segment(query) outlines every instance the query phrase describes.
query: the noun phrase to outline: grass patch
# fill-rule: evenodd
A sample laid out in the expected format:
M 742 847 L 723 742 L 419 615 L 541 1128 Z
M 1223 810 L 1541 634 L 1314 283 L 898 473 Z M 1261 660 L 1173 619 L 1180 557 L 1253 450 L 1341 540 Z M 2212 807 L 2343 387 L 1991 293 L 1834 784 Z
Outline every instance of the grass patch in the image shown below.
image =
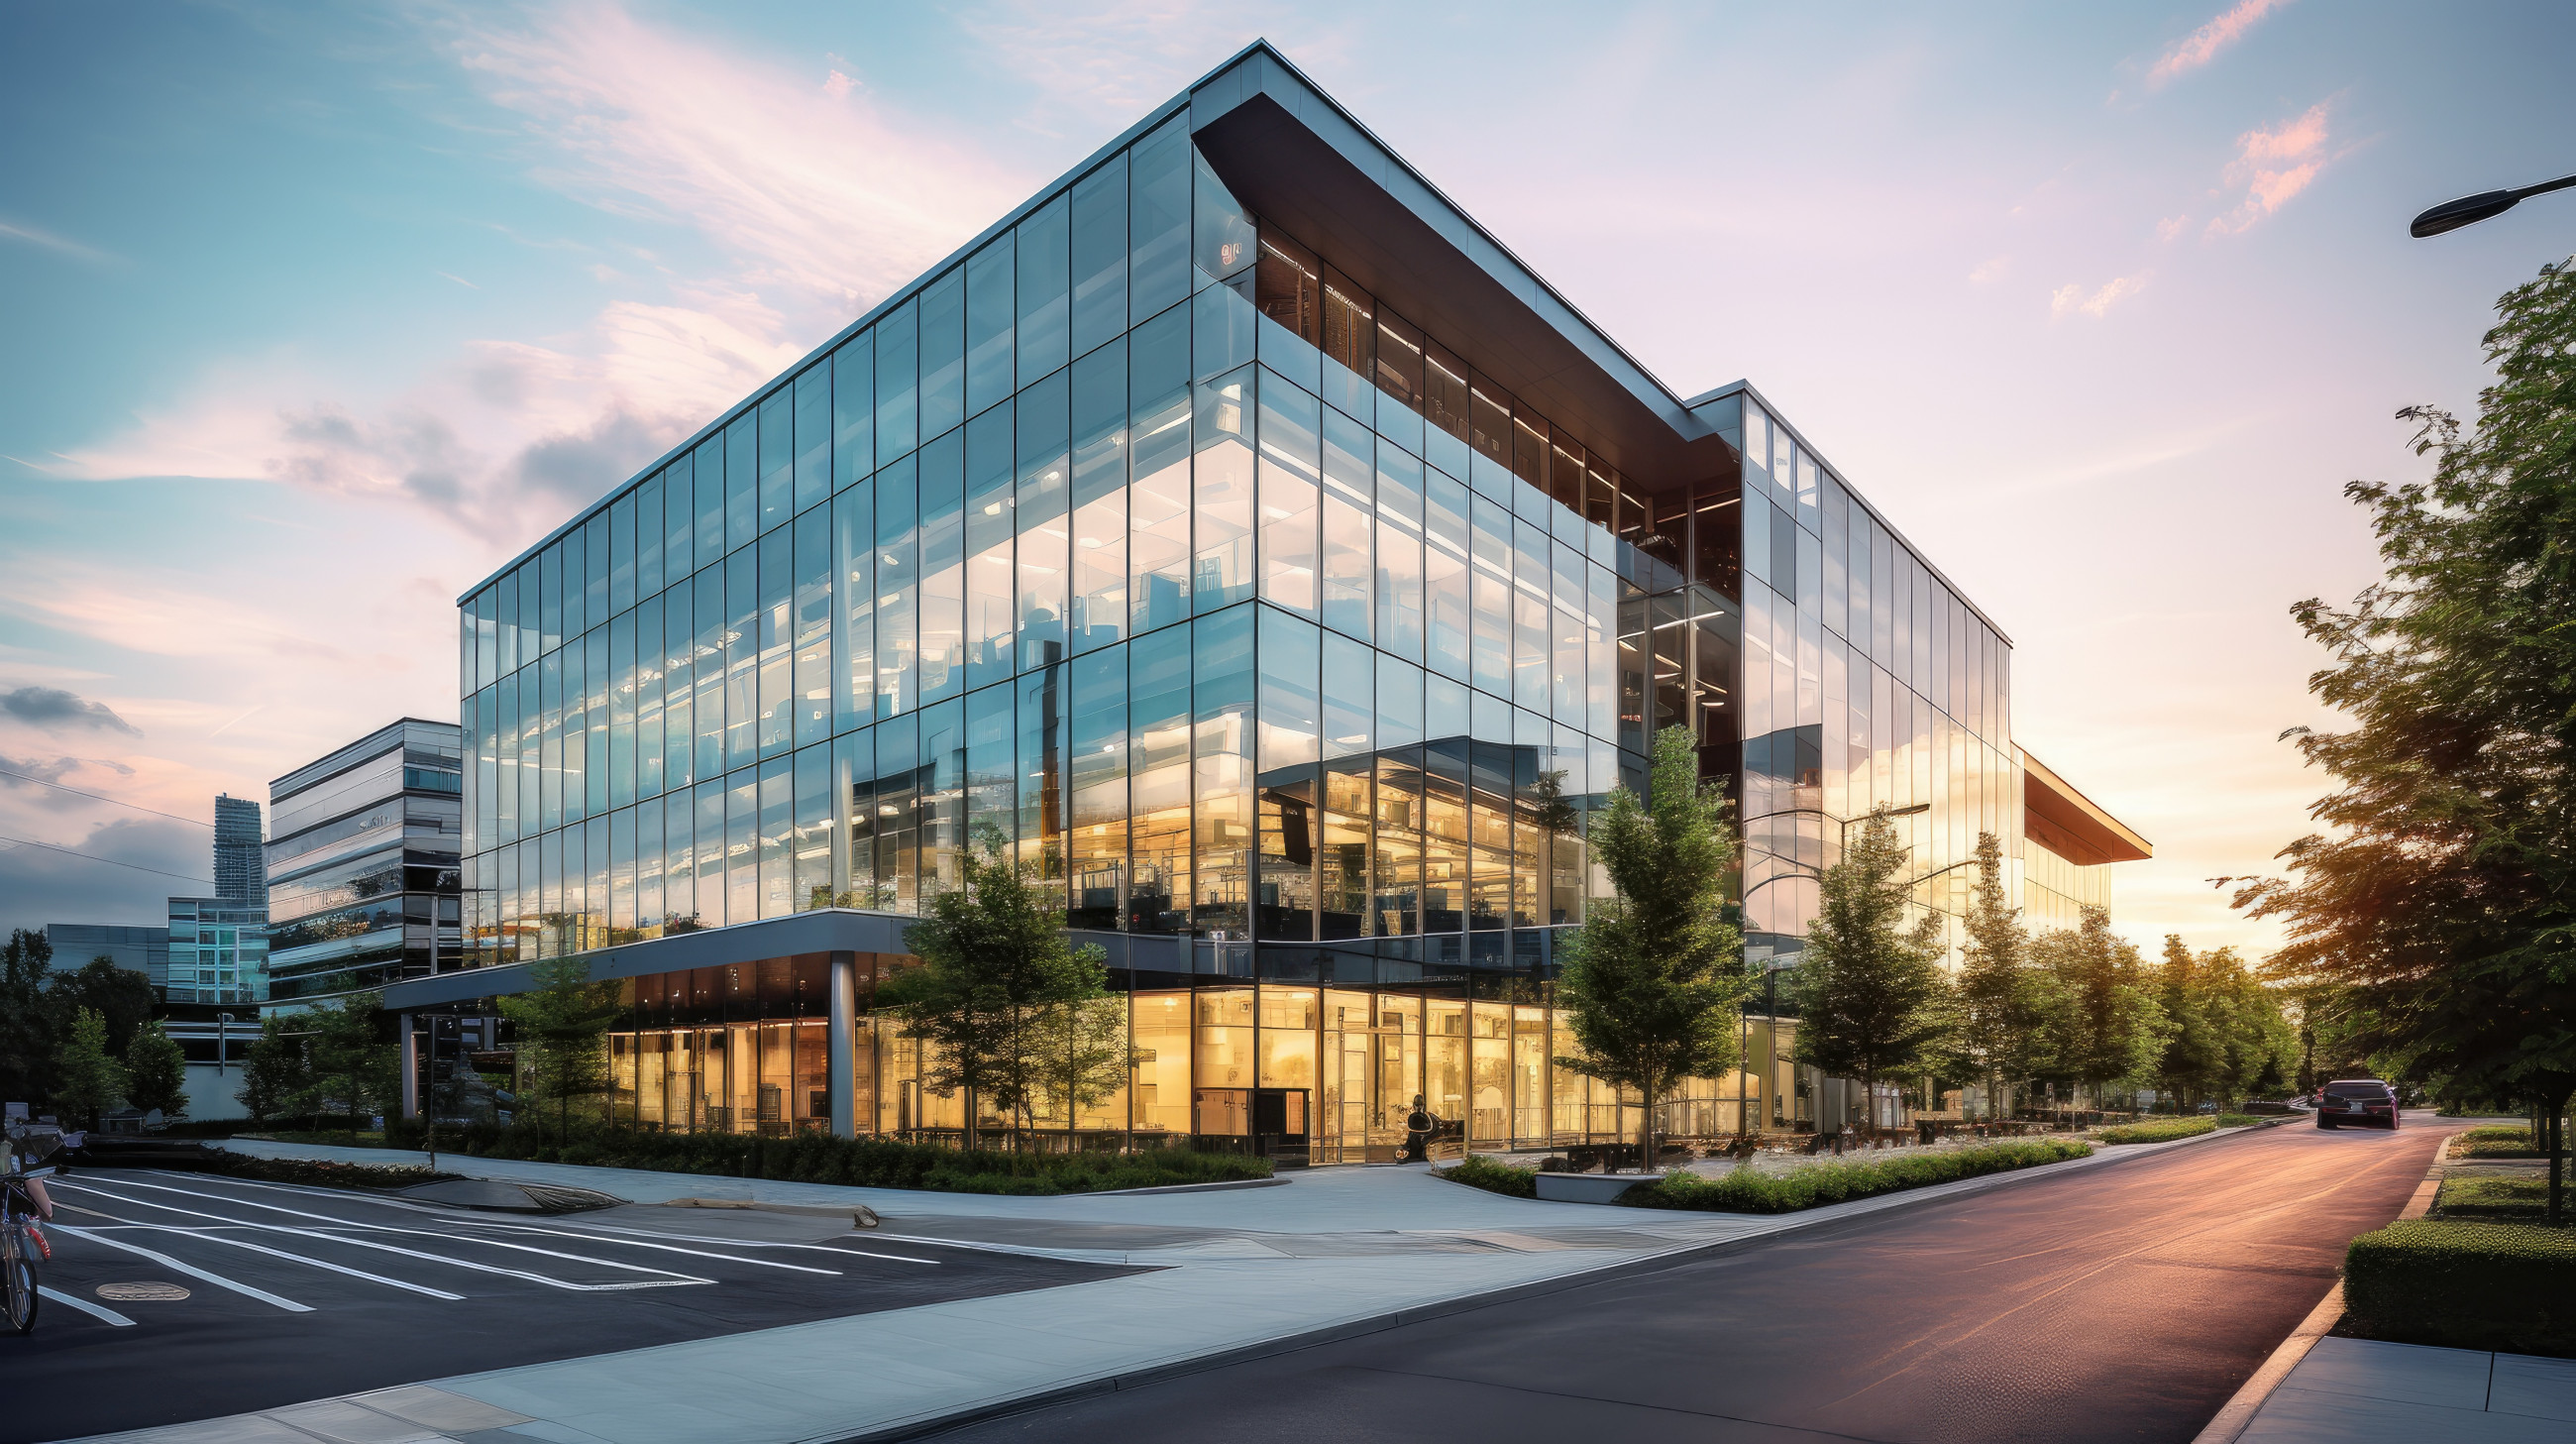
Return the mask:
M 2249 1126 L 2273 1121 L 2272 1118 L 2262 1115 L 2222 1113 L 2215 1116 L 2219 1128 L 2232 1128 Z
M 2536 1146 L 2531 1129 L 2525 1126 L 2490 1125 L 2468 1129 L 2459 1134 L 2453 1144 L 2454 1156 L 2461 1158 L 2533 1158 L 2546 1156 L 2546 1151 Z
M 603 1128 L 576 1129 L 568 1140 L 530 1128 L 450 1127 L 440 1128 L 440 1151 L 473 1156 L 693 1174 L 947 1192 L 1041 1196 L 1268 1178 L 1274 1173 L 1269 1159 L 1173 1148 L 1128 1152 L 1061 1153 L 978 1151 L 877 1139 L 850 1140 L 812 1133 L 775 1137 L 722 1133 L 666 1134 Z M 393 1130 L 393 1146 L 418 1148 L 423 1138 L 417 1124 Z
M 2102 1143 L 2116 1145 L 2157 1143 L 2204 1135 L 2215 1131 L 2221 1123 L 2213 1116 L 2156 1119 L 2101 1129 L 2094 1136 Z
M 1743 1168 L 1711 1178 L 1690 1174 L 1671 1175 L 1658 1184 L 1633 1189 L 1619 1201 L 1626 1206 L 1695 1211 L 1776 1214 L 2090 1156 L 2092 1148 L 2083 1142 L 2063 1138 L 2001 1142 L 1956 1150 L 1865 1162 L 1819 1163 L 1776 1175 Z
M 1515 1198 L 1536 1198 L 1534 1171 L 1499 1163 L 1471 1154 L 1452 1167 L 1432 1170 L 1435 1177 Z
M 2345 1264 L 2346 1330 L 2360 1337 L 2433 1346 L 2563 1356 L 2576 1355 L 2576 1230 L 2448 1218 L 2399 1222 L 2351 1241 Z
M 2545 1223 L 2548 1189 L 2546 1178 L 2456 1177 L 2444 1181 L 2436 1197 L 2433 1212 L 2438 1218 Z

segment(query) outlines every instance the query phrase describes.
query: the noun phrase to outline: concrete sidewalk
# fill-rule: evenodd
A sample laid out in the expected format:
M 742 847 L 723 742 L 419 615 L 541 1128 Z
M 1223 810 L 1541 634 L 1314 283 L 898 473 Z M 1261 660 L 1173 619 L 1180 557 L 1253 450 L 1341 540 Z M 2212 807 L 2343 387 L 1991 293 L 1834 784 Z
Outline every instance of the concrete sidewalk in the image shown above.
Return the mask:
M 431 1385 L 324 1403 L 361 1411 L 338 1431 L 316 1428 L 313 1405 L 113 1437 L 156 1444 L 469 1438 L 476 1444 L 674 1444 L 711 1439 L 772 1444 L 890 1435 L 1066 1392 L 1129 1386 L 1157 1373 L 1328 1337 L 1356 1335 L 1511 1294 L 1573 1286 L 1608 1272 L 1648 1268 L 1713 1248 L 2214 1141 L 2218 1134 L 2168 1144 L 2102 1149 L 2090 1158 L 1775 1217 L 1701 1214 L 1511 1199 L 1431 1178 L 1421 1167 L 1351 1167 L 1299 1173 L 1285 1187 L 1184 1193 L 1023 1198 L 856 1188 L 440 1156 L 442 1167 L 476 1176 L 597 1188 L 640 1203 L 709 1196 L 798 1205 L 868 1205 L 885 1219 L 879 1237 L 906 1233 L 1007 1249 L 1166 1267 L 1118 1279 L 818 1322 L 432 1381 Z M 374 1162 L 424 1162 L 418 1154 L 242 1141 L 241 1151 Z
M 2576 1361 L 2329 1337 L 2320 1339 L 2259 1410 L 2240 1438 L 2240 1444 L 2416 1444 L 2426 1441 L 2466 1444 L 2559 1444 L 2576 1437 Z

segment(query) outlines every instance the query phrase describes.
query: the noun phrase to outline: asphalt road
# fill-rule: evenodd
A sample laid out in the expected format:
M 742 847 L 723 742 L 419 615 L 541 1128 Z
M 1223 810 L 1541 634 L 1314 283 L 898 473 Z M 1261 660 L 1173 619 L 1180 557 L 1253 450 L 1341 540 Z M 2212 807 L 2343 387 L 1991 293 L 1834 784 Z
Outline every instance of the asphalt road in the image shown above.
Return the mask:
M 2348 1239 L 2391 1220 L 2421 1181 L 2443 1128 L 2424 1114 L 2396 1133 L 2295 1124 L 1828 1226 L 1669 1269 L 1528 1299 L 949 1431 L 942 1441 L 1201 1441 L 1221 1431 L 1230 1444 L 1259 1441 L 1586 1440 L 1624 1437 L 1730 1441 L 2188 1441 L 2329 1290 Z
M 429 1207 L 357 1195 L 144 1170 L 87 1170 L 49 1182 L 58 1209 L 36 1332 L 23 1338 L 0 1331 L 0 1442 L 50 1440 L 215 1417 L 451 1375 L 1114 1276 L 1135 1271 L 872 1237 L 840 1219 L 746 1211 L 629 1207 L 545 1218 Z M 123 1298 L 139 1283 L 178 1298 Z

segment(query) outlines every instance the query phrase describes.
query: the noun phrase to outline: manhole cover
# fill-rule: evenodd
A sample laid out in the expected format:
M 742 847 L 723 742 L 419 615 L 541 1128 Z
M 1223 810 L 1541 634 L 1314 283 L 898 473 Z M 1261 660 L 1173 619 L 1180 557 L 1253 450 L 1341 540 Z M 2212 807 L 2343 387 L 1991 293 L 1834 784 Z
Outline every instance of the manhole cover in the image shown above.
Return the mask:
M 191 1297 L 189 1289 L 172 1283 L 157 1281 L 102 1283 L 95 1291 L 100 1298 L 113 1301 L 139 1302 L 146 1301 L 180 1301 Z

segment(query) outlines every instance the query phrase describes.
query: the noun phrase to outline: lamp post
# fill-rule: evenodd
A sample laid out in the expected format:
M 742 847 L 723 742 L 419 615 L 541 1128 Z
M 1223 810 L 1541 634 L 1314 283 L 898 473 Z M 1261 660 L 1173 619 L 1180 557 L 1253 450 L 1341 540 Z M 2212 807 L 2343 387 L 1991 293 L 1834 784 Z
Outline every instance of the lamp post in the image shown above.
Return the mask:
M 2525 198 L 2576 186 L 2576 174 L 2526 187 L 2489 191 L 2453 200 L 2426 210 L 2413 219 L 2409 234 L 2416 239 L 2429 238 L 2485 220 L 2509 210 Z
M 218 1051 L 217 1060 L 219 1077 L 225 1073 L 227 1028 L 229 1024 L 235 1021 L 234 1014 L 219 1011 L 217 1015 L 218 1039 Z

